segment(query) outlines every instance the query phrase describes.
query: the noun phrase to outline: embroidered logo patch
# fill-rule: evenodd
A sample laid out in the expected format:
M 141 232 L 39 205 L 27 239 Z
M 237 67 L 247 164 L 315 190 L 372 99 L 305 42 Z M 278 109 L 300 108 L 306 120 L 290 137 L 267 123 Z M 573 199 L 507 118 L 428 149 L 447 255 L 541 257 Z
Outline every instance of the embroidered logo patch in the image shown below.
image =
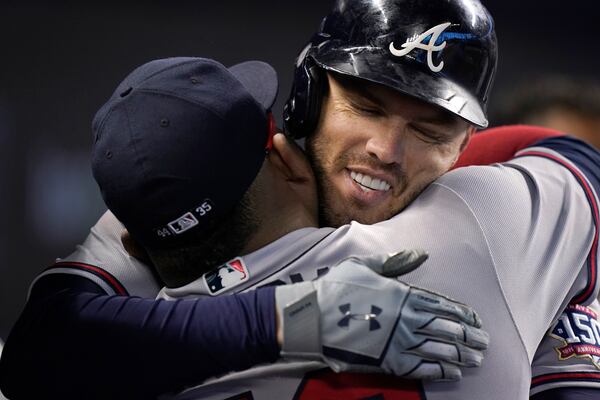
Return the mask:
M 377 330 L 381 327 L 379 323 L 376 319 L 382 311 L 382 309 L 372 304 L 370 313 L 366 314 L 351 313 L 351 304 L 347 303 L 339 306 L 339 311 L 343 314 L 343 318 L 338 322 L 338 326 L 343 327 L 349 328 L 350 320 L 355 320 L 369 322 L 369 331 Z
M 446 46 L 446 41 L 442 41 L 441 43 L 437 43 L 440 36 L 451 24 L 450 22 L 446 22 L 433 27 L 420 34 L 407 39 L 400 47 L 402 48 L 396 48 L 393 42 L 390 43 L 389 48 L 390 52 L 395 56 L 400 57 L 406 56 L 415 49 L 421 49 L 427 51 L 427 64 L 432 72 L 438 72 L 442 70 L 444 66 L 444 62 L 442 61 L 437 65 L 434 64 L 433 59 L 433 53 L 442 51 Z
M 198 224 L 198 220 L 191 212 L 187 212 L 182 216 L 175 220 L 170 222 L 168 225 L 175 234 L 180 234 L 190 229 Z
M 238 257 L 217 268 L 216 269 L 205 274 L 203 278 L 211 295 L 216 295 L 239 285 L 249 279 L 249 273 L 242 259 Z
M 178 218 L 170 222 L 166 226 L 158 227 L 153 230 L 156 235 L 160 238 L 165 238 L 172 237 L 175 235 L 179 235 L 199 225 L 201 219 L 209 215 L 214 208 L 213 202 L 209 199 L 205 199 L 198 207 L 193 210 L 186 212 Z
M 579 305 L 569 305 L 560 317 L 549 335 L 561 341 L 563 345 L 555 348 L 561 361 L 574 357 L 589 358 L 598 369 L 600 369 L 600 324 L 597 313 L 593 310 L 587 307 Z

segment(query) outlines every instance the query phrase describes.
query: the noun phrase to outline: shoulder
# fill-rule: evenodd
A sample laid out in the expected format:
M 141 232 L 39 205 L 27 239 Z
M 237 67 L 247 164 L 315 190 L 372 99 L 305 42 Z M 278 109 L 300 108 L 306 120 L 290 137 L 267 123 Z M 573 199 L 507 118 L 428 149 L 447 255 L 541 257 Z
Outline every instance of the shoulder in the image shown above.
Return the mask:
M 121 243 L 121 235 L 125 228 L 110 211 L 107 211 L 91 229 L 90 233 L 84 242 L 76 247 L 75 251 L 66 257 L 57 259 L 57 261 L 36 278 L 35 282 L 43 276 L 54 274 L 65 274 L 76 275 L 89 279 L 102 288 L 108 294 L 133 295 L 143 297 L 154 298 L 160 289 L 158 280 L 152 268 L 146 265 L 139 260 L 129 255 Z

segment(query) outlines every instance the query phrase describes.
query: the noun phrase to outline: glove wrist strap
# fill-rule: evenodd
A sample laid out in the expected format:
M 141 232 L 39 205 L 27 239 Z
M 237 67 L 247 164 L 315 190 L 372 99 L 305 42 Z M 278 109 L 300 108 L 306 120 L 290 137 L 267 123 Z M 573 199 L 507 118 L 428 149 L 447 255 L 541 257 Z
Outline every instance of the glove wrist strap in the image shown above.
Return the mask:
M 283 336 L 283 341 L 281 353 L 281 357 L 296 359 L 304 359 L 321 360 L 320 319 L 320 312 L 317 299 L 317 292 L 312 282 L 304 282 L 291 285 L 277 287 L 275 292 L 276 300 L 276 307 L 282 324 Z

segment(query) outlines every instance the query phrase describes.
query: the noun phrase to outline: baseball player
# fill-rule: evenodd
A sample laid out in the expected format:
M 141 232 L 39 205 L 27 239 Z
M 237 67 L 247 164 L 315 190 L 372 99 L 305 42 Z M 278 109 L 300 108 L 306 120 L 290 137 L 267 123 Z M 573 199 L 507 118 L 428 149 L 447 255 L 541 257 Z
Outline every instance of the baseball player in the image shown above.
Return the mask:
M 125 220 L 130 232 L 154 260 L 161 277 L 173 280 L 189 272 L 184 269 L 189 263 L 200 269 L 221 251 L 217 239 L 233 245 L 232 238 L 243 244 L 242 253 L 253 243 L 269 242 L 297 228 L 316 227 L 316 195 L 309 165 L 281 134 L 272 146 L 274 129 L 267 129 L 267 111 L 274 102 L 277 86 L 274 69 L 261 62 L 242 63 L 228 70 L 214 61 L 195 58 L 156 60 L 137 69 L 121 84 L 109 102 L 98 113 L 93 125 L 97 137 L 94 153 L 94 169 L 108 203 Z M 84 248 L 88 257 L 60 263 L 34 283 L 28 306 L 63 309 L 65 302 L 79 310 L 75 327 L 72 320 L 52 311 L 41 317 L 55 321 L 54 328 L 58 330 L 56 346 L 106 335 L 94 330 L 109 318 L 119 342 L 97 343 L 91 357 L 80 355 L 77 362 L 106 364 L 115 356 L 136 360 L 144 350 L 153 348 L 152 361 L 168 365 L 178 362 L 187 363 L 188 373 L 161 373 L 162 382 L 140 383 L 147 371 L 143 366 L 125 376 L 117 366 L 106 376 L 112 382 L 105 386 L 90 385 L 86 377 L 58 387 L 22 386 L 29 357 L 41 343 L 28 342 L 34 347 L 23 352 L 11 346 L 3 359 L 3 386 L 12 398 L 27 398 L 44 393 L 63 398 L 148 397 L 202 380 L 202 369 L 220 374 L 276 359 L 279 349 L 274 340 L 274 288 L 266 288 L 232 298 L 228 296 L 217 301 L 161 302 L 98 295 L 107 289 L 126 290 L 104 270 L 88 263 L 97 246 L 87 244 Z M 390 318 L 376 321 L 382 340 L 396 344 L 383 351 L 386 355 L 377 367 L 361 360 L 349 361 L 335 355 L 324 356 L 325 364 L 337 370 L 379 371 L 417 379 L 460 379 L 460 366 L 479 366 L 487 343 L 487 334 L 480 330 L 480 320 L 472 309 L 441 296 L 379 276 L 395 277 L 416 268 L 425 258 L 409 251 L 387 260 L 369 257 L 363 269 L 350 275 L 351 268 L 336 267 L 337 285 L 342 284 L 357 302 L 376 291 L 380 298 L 388 297 Z M 232 231 L 229 218 L 244 201 L 246 190 L 254 203 L 256 196 L 281 210 L 276 223 L 286 230 L 276 229 L 262 217 L 251 224 L 255 230 L 246 232 L 245 222 L 236 220 Z M 351 334 L 340 336 L 317 325 L 308 324 L 285 332 L 278 328 L 281 339 L 301 336 L 330 337 L 336 346 L 353 352 L 361 338 Z M 209 277 L 211 292 L 218 294 L 250 277 L 243 263 L 232 262 Z M 190 191 L 207 189 L 214 191 L 193 210 L 161 227 L 162 216 L 171 214 L 169 203 L 176 210 L 196 197 Z M 81 277 L 94 271 L 108 282 L 76 279 L 73 273 L 68 284 L 59 270 L 78 268 Z M 11 334 L 25 339 L 39 319 L 22 318 Z M 246 356 L 216 366 L 201 358 L 244 351 Z M 334 291 L 315 299 L 323 313 L 335 306 Z M 228 161 L 212 149 L 228 149 L 238 166 L 228 169 Z M 167 175 L 181 184 L 176 191 L 173 185 L 157 185 Z M 444 318 L 441 326 L 422 327 L 426 320 Z M 223 339 L 216 327 L 239 330 Z M 226 175 L 211 176 L 210 166 L 220 166 Z M 295 294 L 299 285 L 289 285 L 281 293 Z M 220 342 L 229 343 L 238 336 L 239 346 L 222 347 Z M 250 349 L 245 346 L 249 336 L 260 342 Z M 204 322 L 199 326 L 189 327 L 191 316 Z M 275 189 L 277 194 L 259 195 L 266 188 Z M 135 165 L 144 164 L 146 171 L 138 175 Z M 210 255 L 202 243 L 206 241 L 214 249 Z M 201 348 L 184 357 L 190 346 Z M 145 338 L 140 344 L 133 341 L 140 333 Z M 457 336 L 456 331 L 469 332 L 470 337 Z M 111 239 L 110 234 L 98 232 L 103 240 Z M 165 326 L 167 319 L 184 321 Z M 198 153 L 199 147 L 210 151 L 205 156 Z M 250 318 L 249 327 L 237 322 Z M 131 168 L 123 168 L 122 162 L 132 162 Z M 265 151 L 273 147 L 266 162 Z M 100 251 L 111 245 L 104 241 Z M 196 164 L 199 156 L 205 166 Z M 128 145 L 133 137 L 137 146 Z M 191 341 L 181 339 L 192 335 Z
M 455 195 L 467 201 L 465 197 L 475 185 L 469 184 L 458 185 L 455 174 L 469 177 L 473 170 L 463 169 L 440 179 L 404 212 L 388 221 L 370 227 L 355 223 L 334 231 L 330 229 L 296 231 L 269 245 L 241 259 L 234 260 L 204 275 L 199 279 L 183 287 L 163 290 L 163 296 L 173 297 L 198 296 L 208 296 L 234 290 L 245 290 L 251 287 L 275 282 L 279 283 L 303 281 L 308 274 L 315 275 L 332 264 L 327 261 L 327 257 L 343 256 L 344 252 L 352 248 L 370 254 L 373 242 L 386 246 L 397 246 L 399 242 L 428 242 L 433 246 L 441 246 L 442 250 L 432 251 L 432 259 L 434 253 L 443 255 L 443 267 L 414 278 L 435 280 L 441 276 L 444 288 L 453 287 L 451 283 L 467 279 L 463 275 L 482 274 L 476 280 L 481 283 L 491 282 L 490 287 L 473 291 L 474 297 L 485 293 L 487 300 L 483 304 L 492 309 L 489 316 L 494 321 L 493 325 L 498 324 L 502 334 L 496 339 L 501 342 L 495 354 L 490 354 L 492 365 L 485 375 L 466 376 L 466 380 L 472 379 L 471 385 L 463 389 L 464 385 L 446 387 L 427 384 L 423 387 L 418 383 L 408 381 L 400 382 L 396 379 L 392 384 L 382 379 L 370 378 L 370 385 L 355 376 L 341 375 L 333 375 L 322 368 L 323 364 L 319 363 L 311 349 L 310 341 L 300 344 L 304 347 L 300 349 L 293 347 L 299 343 L 286 344 L 284 335 L 283 350 L 303 358 L 315 358 L 314 362 L 300 362 L 284 364 L 279 363 L 268 367 L 261 367 L 242 373 L 234 374 L 184 393 L 182 397 L 215 398 L 225 398 L 249 396 L 256 398 L 267 396 L 281 398 L 296 396 L 300 398 L 314 398 L 332 396 L 327 392 L 334 385 L 344 384 L 344 391 L 336 394 L 348 398 L 363 398 L 369 396 L 382 395 L 386 398 L 400 398 L 424 396 L 435 399 L 436 395 L 451 399 L 455 392 L 456 398 L 464 398 L 466 393 L 474 398 L 489 397 L 489 391 L 498 394 L 499 398 L 523 398 L 523 392 L 527 393 L 528 383 L 514 382 L 515 377 L 522 381 L 522 374 L 527 374 L 532 345 L 526 340 L 531 334 L 532 326 L 523 326 L 522 313 L 529 314 L 525 307 L 506 310 L 514 299 L 522 291 L 529 293 L 531 284 L 536 279 L 527 274 L 519 273 L 519 282 L 505 282 L 506 278 L 519 271 L 505 271 L 506 265 L 495 264 L 491 259 L 490 249 L 484 244 L 485 251 L 476 248 L 475 244 L 483 242 L 475 239 L 487 225 L 484 220 L 475 220 L 480 229 L 469 229 L 469 225 L 474 219 L 463 218 L 466 212 L 456 213 L 448 212 L 448 209 L 441 211 L 430 208 L 431 200 L 428 196 L 439 196 L 449 194 L 448 203 L 457 205 L 458 212 L 464 203 L 452 201 Z M 341 323 L 353 328 L 364 326 L 361 332 L 365 338 L 379 329 L 370 330 L 371 321 L 379 323 L 378 318 L 383 318 L 383 314 L 379 312 L 380 304 L 371 304 L 369 310 L 352 312 L 352 303 L 342 303 L 339 307 L 345 306 L 332 325 L 337 326 Z M 456 229 L 461 233 L 463 245 L 453 243 L 449 246 L 431 238 L 425 231 L 415 236 L 415 229 L 402 236 L 394 224 L 413 227 L 425 225 L 434 220 L 445 230 L 440 233 L 446 233 L 449 238 Z M 536 189 L 540 190 L 546 186 L 540 179 L 544 176 L 528 165 L 528 161 L 539 161 L 537 156 L 524 157 L 522 162 L 515 161 L 512 169 L 527 171 L 537 184 Z M 567 192 L 575 196 L 575 200 L 585 201 L 585 197 L 579 192 L 571 193 L 571 189 L 577 188 L 577 183 L 569 183 L 570 172 L 560 164 L 552 172 L 558 180 L 560 191 L 566 190 L 561 183 L 573 185 Z M 214 281 L 215 276 L 223 277 L 230 268 L 235 276 L 242 276 L 237 285 L 226 287 L 222 285 L 216 290 L 210 283 Z M 464 260 L 458 261 L 458 255 L 454 252 L 468 255 L 472 253 L 477 260 L 476 265 L 486 265 L 486 257 L 490 258 L 487 262 L 488 268 L 464 267 Z M 539 258 L 539 254 L 547 254 L 536 245 L 531 251 L 535 254 L 525 254 L 523 259 L 528 265 L 532 274 L 537 277 L 537 269 L 528 263 Z M 556 262 L 562 266 L 563 258 L 569 255 L 557 255 L 560 260 L 553 260 L 553 257 L 543 257 L 544 269 L 548 268 L 554 272 L 560 272 L 561 267 L 553 268 Z M 317 294 L 325 290 L 319 286 L 321 281 L 303 283 L 305 288 L 295 295 L 304 295 L 306 290 L 312 294 L 316 284 Z M 507 303 L 492 300 L 492 298 L 502 298 L 501 293 L 492 294 L 493 290 L 504 287 L 503 283 L 513 283 L 505 294 Z M 296 310 L 286 311 L 286 305 L 279 311 L 283 318 L 284 331 L 294 326 L 288 322 L 286 327 L 286 316 L 298 315 Z M 276 296 L 277 305 L 306 304 L 289 298 L 289 295 Z M 498 381 L 498 370 L 507 372 L 496 386 L 481 386 L 481 379 L 488 385 L 490 380 Z M 330 274 L 325 275 L 322 281 L 327 285 L 335 285 L 335 275 Z M 523 354 L 512 346 L 514 340 L 529 351 Z M 503 183 L 516 190 L 521 179 Z M 563 292 L 569 289 L 555 283 L 563 281 L 564 272 L 563 276 L 555 278 L 554 285 L 562 287 Z M 394 232 L 393 243 L 386 243 L 391 236 L 385 232 L 391 228 Z M 498 282 L 496 272 L 503 271 L 503 282 Z M 549 299 L 548 292 L 543 291 L 542 305 Z M 493 188 L 492 193 L 496 194 L 496 186 L 499 182 L 491 181 Z M 486 167 L 493 169 L 500 168 L 499 175 L 508 167 Z M 505 225 L 495 221 L 495 228 L 500 229 Z M 283 377 L 274 384 L 272 376 Z M 544 165 L 544 169 L 552 168 L 553 164 Z M 516 229 L 516 232 L 527 233 L 527 230 Z M 174 365 L 163 365 L 167 369 L 174 368 Z M 584 265 L 587 252 L 580 261 Z M 476 208 L 472 212 L 478 211 L 476 216 L 483 213 Z M 588 272 L 582 267 L 582 277 Z M 510 368 L 501 364 L 511 362 Z M 537 335 L 543 335 L 543 330 L 538 330 Z M 553 196 L 540 193 L 544 198 Z M 469 206 L 474 206 L 477 202 L 469 202 Z M 369 326 L 356 324 L 369 322 Z M 293 249 L 292 242 L 300 249 Z M 469 223 L 462 229 L 466 219 Z M 545 227 L 540 227 L 541 232 L 546 231 Z M 521 220 L 522 215 L 518 215 L 516 219 Z M 511 222 L 510 231 L 515 228 Z M 569 144 L 568 139 L 560 139 Z M 520 238 L 515 238 L 515 242 L 520 242 Z M 504 352 L 510 356 L 501 356 Z M 465 247 L 472 250 L 465 252 Z M 505 262 L 504 257 L 498 259 Z M 460 290 L 456 286 L 457 295 Z M 513 322 L 513 318 L 521 323 Z M 515 211 L 510 206 L 510 212 Z M 582 211 L 586 212 L 585 208 L 581 207 Z M 568 223 L 564 228 L 570 228 Z M 265 380 L 264 376 L 272 378 Z M 384 231 L 378 233 L 376 229 Z M 281 265 L 286 267 L 277 269 Z M 334 290 L 329 286 L 327 290 Z M 516 265 L 515 269 L 522 268 Z M 303 342 L 308 340 L 305 336 Z M 520 354 L 517 358 L 515 353 Z
M 418 59 L 412 61 L 425 63 L 429 64 L 430 62 L 430 57 L 431 53 L 428 51 L 420 53 L 424 56 L 419 60 L 417 56 L 416 58 Z M 442 102 L 442 96 L 438 96 L 428 100 L 432 101 L 435 100 L 440 102 L 441 104 Z M 452 104 L 452 98 L 444 98 L 448 104 Z M 440 64 L 436 64 L 435 62 L 432 62 L 434 69 L 439 67 Z M 352 58 L 352 57 L 349 52 L 348 56 Z M 294 279 L 298 279 L 298 275 L 297 277 L 296 275 Z M 447 62 L 447 59 L 444 58 L 444 61 Z M 418 53 L 418 49 L 414 51 Z M 418 37 L 421 34 L 417 34 Z M 460 101 L 460 95 L 459 97 L 459 103 Z M 463 107 L 465 106 L 463 103 Z

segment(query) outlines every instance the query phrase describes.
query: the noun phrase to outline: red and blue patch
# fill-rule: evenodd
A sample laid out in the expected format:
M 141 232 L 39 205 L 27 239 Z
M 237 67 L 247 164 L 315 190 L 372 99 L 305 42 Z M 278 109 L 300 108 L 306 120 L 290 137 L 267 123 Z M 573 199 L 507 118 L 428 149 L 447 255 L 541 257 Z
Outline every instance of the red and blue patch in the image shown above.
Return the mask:
M 561 346 L 555 348 L 561 361 L 575 357 L 589 358 L 596 367 L 600 370 L 600 323 L 598 320 L 598 314 L 590 308 L 579 305 L 569 305 L 560 317 L 550 333 L 551 336 L 562 342 Z

